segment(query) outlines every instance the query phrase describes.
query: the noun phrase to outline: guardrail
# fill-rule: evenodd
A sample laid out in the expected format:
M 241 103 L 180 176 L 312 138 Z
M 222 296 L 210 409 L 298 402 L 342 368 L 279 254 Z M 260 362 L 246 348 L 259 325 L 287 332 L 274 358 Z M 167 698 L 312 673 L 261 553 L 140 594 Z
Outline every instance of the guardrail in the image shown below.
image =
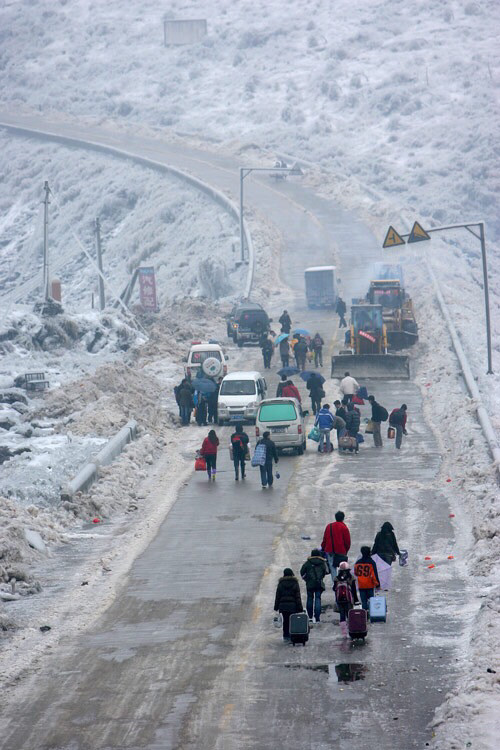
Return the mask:
M 115 434 L 108 442 L 93 458 L 93 460 L 84 465 L 77 475 L 64 486 L 61 491 L 61 500 L 71 500 L 77 492 L 82 492 L 88 490 L 93 483 L 98 479 L 100 467 L 110 464 L 123 450 L 126 445 L 136 438 L 138 426 L 136 420 L 131 420 Z
M 208 195 L 239 221 L 239 211 L 235 204 L 220 191 L 201 180 L 175 167 L 146 157 L 142 157 L 122 149 L 97 142 L 59 134 L 38 129 L 32 129 L 7 123 L 0 122 L 0 127 L 17 134 L 29 136 L 37 136 L 44 139 L 110 154 L 123 158 L 130 159 L 139 164 L 176 176 Z M 254 275 L 255 258 L 253 245 L 248 227 L 244 220 L 243 226 L 249 257 L 247 277 L 243 293 L 244 297 L 248 298 L 251 293 Z

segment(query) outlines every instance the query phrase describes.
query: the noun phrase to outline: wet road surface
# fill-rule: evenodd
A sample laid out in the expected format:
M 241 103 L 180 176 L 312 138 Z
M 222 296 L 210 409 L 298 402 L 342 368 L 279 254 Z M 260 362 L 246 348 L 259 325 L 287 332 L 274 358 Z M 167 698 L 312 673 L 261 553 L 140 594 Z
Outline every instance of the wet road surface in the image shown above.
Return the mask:
M 453 564 L 441 566 L 433 577 L 422 559 L 429 550 L 445 556 L 453 547 L 453 530 L 436 480 L 441 460 L 435 440 L 423 418 L 420 391 L 414 382 L 377 382 L 372 385 L 378 400 L 390 409 L 405 401 L 409 408 L 409 435 L 399 453 L 388 440 L 380 450 L 367 441 L 359 455 L 320 456 L 311 445 L 303 458 L 282 457 L 279 466 L 282 477 L 272 490 L 262 491 L 254 469 L 247 482 L 234 483 L 226 448 L 229 428 L 223 428 L 217 482 L 209 485 L 204 475 L 194 475 L 161 526 L 154 542 L 134 563 L 125 586 L 104 616 L 85 635 L 64 640 L 49 670 L 24 686 L 25 699 L 0 722 L 4 750 L 67 750 L 135 748 L 292 748 L 346 748 L 363 741 L 380 748 L 422 748 L 429 737 L 427 724 L 451 684 L 461 623 L 455 614 L 464 592 Z M 325 593 L 323 622 L 313 629 L 307 648 L 291 648 L 271 626 L 275 586 L 283 567 L 291 565 L 296 573 L 338 508 L 344 510 L 353 538 L 353 559 L 362 543 L 371 543 L 383 520 L 392 521 L 401 546 L 410 550 L 410 566 L 395 569 L 393 589 L 388 593 L 389 622 L 371 626 L 366 643 L 353 645 L 341 639 L 330 589 Z M 332 247 L 337 246 L 345 300 L 366 290 L 361 264 L 381 258 L 373 236 L 356 218 L 290 182 L 270 188 L 251 179 L 246 187 L 247 204 L 263 212 L 282 233 L 286 256 L 281 275 L 296 293 L 287 306 L 294 320 L 331 338 L 338 322 L 335 315 L 305 308 L 302 274 L 305 265 L 332 263 Z M 236 194 L 236 164 L 227 158 L 187 152 L 140 138 L 126 145 L 171 163 L 176 158 L 202 178 Z M 243 349 L 230 360 L 233 367 L 261 365 L 255 350 Z M 335 381 L 326 382 L 330 403 L 337 394 Z M 343 681 L 349 670 L 363 679 Z M 324 374 L 330 374 L 326 356 Z

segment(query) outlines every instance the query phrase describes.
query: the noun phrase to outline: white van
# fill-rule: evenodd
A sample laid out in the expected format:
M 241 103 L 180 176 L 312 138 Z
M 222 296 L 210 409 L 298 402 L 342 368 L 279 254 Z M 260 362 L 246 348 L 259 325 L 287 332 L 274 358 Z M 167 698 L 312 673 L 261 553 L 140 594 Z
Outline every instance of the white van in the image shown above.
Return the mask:
M 270 431 L 270 437 L 275 443 L 277 449 L 293 448 L 298 455 L 302 455 L 306 449 L 306 436 L 304 418 L 309 411 L 303 411 L 297 399 L 281 397 L 262 401 L 259 407 L 256 420 L 256 437 L 260 439 L 265 431 Z
M 267 388 L 266 381 L 258 371 L 236 371 L 225 376 L 220 387 L 218 399 L 218 422 L 220 426 L 227 422 L 238 422 L 249 421 L 255 423 L 258 406 L 266 396 Z
M 216 378 L 227 375 L 227 362 L 228 358 L 217 341 L 211 340 L 207 342 L 193 341 L 187 359 L 186 357 L 185 373 L 186 377 L 195 378 L 200 369 L 205 377 Z

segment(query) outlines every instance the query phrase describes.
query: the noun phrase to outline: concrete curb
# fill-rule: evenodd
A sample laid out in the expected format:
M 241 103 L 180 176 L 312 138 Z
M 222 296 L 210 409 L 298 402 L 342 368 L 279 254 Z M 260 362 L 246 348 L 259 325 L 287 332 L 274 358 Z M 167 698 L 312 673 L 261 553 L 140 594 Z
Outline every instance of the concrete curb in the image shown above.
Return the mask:
M 98 479 L 100 466 L 108 465 L 122 452 L 124 447 L 133 440 L 136 439 L 138 426 L 136 420 L 131 420 L 112 437 L 108 442 L 94 457 L 92 461 L 83 466 L 76 476 L 67 483 L 61 490 L 61 500 L 71 500 L 76 493 L 88 490 L 93 483 Z
M 132 160 L 137 163 L 173 175 L 205 193 L 221 206 L 239 222 L 239 210 L 234 203 L 221 192 L 199 179 L 172 166 L 145 157 L 141 157 L 122 149 L 96 142 L 63 135 L 52 132 L 12 125 L 8 123 L 0 122 L 0 127 L 5 129 L 15 134 L 31 137 L 35 136 L 44 139 L 101 152 Z M 246 299 L 250 296 L 253 284 L 255 261 L 254 249 L 247 223 L 243 221 L 243 229 L 249 255 L 249 262 L 246 281 L 243 294 Z

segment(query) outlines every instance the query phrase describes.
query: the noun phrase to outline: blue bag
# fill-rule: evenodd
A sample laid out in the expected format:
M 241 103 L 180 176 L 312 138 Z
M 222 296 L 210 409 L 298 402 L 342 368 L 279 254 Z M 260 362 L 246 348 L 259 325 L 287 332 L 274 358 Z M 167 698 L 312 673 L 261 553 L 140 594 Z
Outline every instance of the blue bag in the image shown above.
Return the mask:
M 363 399 L 367 400 L 368 398 L 368 392 L 366 387 L 365 386 L 361 386 L 358 390 L 356 394 L 358 396 Z
M 318 428 L 315 425 L 310 431 L 308 435 L 308 438 L 314 441 L 319 442 L 320 437 L 320 433 Z
M 254 467 L 260 466 L 264 466 L 266 462 L 266 445 L 262 443 L 258 443 L 255 449 L 253 456 L 251 460 L 251 465 Z
M 358 445 L 365 442 L 364 436 L 361 433 L 357 433 L 356 438 Z

